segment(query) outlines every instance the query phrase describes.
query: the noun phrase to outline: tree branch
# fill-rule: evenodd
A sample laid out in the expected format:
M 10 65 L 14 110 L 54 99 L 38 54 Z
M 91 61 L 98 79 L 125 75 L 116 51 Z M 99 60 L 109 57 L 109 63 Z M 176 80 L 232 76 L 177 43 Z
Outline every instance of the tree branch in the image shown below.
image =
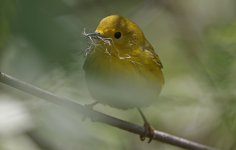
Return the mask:
M 0 73 L 0 82 L 32 95 L 49 101 L 53 103 L 58 104 L 70 109 L 70 110 L 74 110 L 85 115 L 89 117 L 94 121 L 99 122 L 113 126 L 127 131 L 135 134 L 142 135 L 145 131 L 144 127 L 119 119 L 113 117 L 97 111 L 88 108 L 83 106 L 84 105 L 79 104 L 75 101 L 61 97 L 55 95 L 49 92 L 29 84 L 19 80 L 1 72 Z M 215 149 L 195 142 L 182 138 L 163 132 L 155 130 L 154 132 L 154 136 L 153 140 L 157 140 L 166 143 L 190 150 L 215 150 Z

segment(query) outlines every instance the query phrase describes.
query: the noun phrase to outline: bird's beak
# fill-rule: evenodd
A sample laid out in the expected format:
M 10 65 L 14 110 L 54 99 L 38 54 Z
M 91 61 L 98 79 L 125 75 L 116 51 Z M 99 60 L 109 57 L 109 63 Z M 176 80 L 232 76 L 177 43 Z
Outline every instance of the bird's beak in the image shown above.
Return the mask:
M 96 32 L 92 32 L 94 33 L 86 33 L 86 36 L 90 37 L 94 37 L 99 36 L 100 33 Z
M 84 32 L 83 35 L 88 38 L 94 43 L 94 39 L 96 42 L 96 40 L 100 41 L 104 41 L 103 42 L 108 44 L 111 45 L 112 41 L 112 39 L 111 38 L 107 38 L 101 34 L 103 34 L 103 32 L 97 31 L 96 29 L 96 31 L 92 33 L 88 33 Z
M 97 39 L 104 38 L 104 36 L 102 36 L 100 32 L 94 31 L 96 32 L 90 33 L 86 33 L 86 36 L 89 37 L 93 39 Z
M 103 31 L 102 31 L 98 29 L 97 30 L 96 28 L 95 33 L 97 33 L 101 35 L 103 35 Z
M 97 35 L 98 36 L 102 38 L 105 38 L 104 33 L 101 31 L 96 30 L 95 32 Z

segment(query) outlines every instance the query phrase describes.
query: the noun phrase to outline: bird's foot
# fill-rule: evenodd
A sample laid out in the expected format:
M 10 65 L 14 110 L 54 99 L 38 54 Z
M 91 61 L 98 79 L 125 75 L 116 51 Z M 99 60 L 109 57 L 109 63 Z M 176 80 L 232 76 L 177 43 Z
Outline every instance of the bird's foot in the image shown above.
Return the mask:
M 148 143 L 150 143 L 154 137 L 154 130 L 150 125 L 147 120 L 145 116 L 141 110 L 140 108 L 137 108 L 144 122 L 144 133 L 140 135 L 140 140 L 143 141 L 144 141 L 146 137 L 149 137 L 149 139 Z
M 145 129 L 143 134 L 140 135 L 140 140 L 143 141 L 147 138 L 145 137 L 149 137 L 148 143 L 149 143 L 153 140 L 154 136 L 154 130 L 147 121 L 146 123 L 145 121 L 144 125 L 144 129 Z
M 86 107 L 88 109 L 93 109 L 93 107 L 99 102 L 96 101 L 94 102 L 93 102 L 89 104 L 85 104 L 84 107 Z
M 89 109 L 92 110 L 94 106 L 98 103 L 96 100 L 95 102 L 88 104 L 86 104 L 84 105 L 85 109 Z M 83 115 L 82 121 L 85 121 L 87 117 L 87 115 Z

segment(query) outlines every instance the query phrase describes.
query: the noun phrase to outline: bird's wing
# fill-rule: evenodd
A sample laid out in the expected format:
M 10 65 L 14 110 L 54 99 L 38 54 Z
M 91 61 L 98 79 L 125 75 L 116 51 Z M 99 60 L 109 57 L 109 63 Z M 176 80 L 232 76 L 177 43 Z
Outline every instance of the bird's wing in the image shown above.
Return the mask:
M 163 66 L 159 57 L 158 54 L 157 55 L 153 48 L 151 44 L 146 40 L 145 41 L 144 45 L 143 50 L 149 51 L 151 54 L 153 58 L 153 59 L 156 63 L 157 64 L 162 68 L 163 68 Z

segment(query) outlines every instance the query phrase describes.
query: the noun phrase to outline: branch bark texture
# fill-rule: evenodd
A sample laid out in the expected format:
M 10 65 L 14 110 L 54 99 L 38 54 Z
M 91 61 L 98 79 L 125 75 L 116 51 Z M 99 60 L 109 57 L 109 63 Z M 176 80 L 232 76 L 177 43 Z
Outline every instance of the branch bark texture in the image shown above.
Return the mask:
M 122 129 L 135 134 L 142 135 L 145 131 L 144 127 L 139 125 L 122 120 L 108 115 L 88 108 L 80 104 L 73 100 L 58 96 L 45 90 L 41 89 L 37 87 L 10 76 L 4 73 L 0 72 L 0 82 L 1 82 L 9 86 L 42 99 L 46 100 L 64 107 L 71 110 L 75 111 L 91 118 L 92 121 L 100 122 L 118 128 Z M 179 137 L 160 131 L 155 130 L 154 132 L 154 136 L 153 140 L 156 140 L 183 148 L 191 150 L 215 150 L 215 149 L 195 142 Z

